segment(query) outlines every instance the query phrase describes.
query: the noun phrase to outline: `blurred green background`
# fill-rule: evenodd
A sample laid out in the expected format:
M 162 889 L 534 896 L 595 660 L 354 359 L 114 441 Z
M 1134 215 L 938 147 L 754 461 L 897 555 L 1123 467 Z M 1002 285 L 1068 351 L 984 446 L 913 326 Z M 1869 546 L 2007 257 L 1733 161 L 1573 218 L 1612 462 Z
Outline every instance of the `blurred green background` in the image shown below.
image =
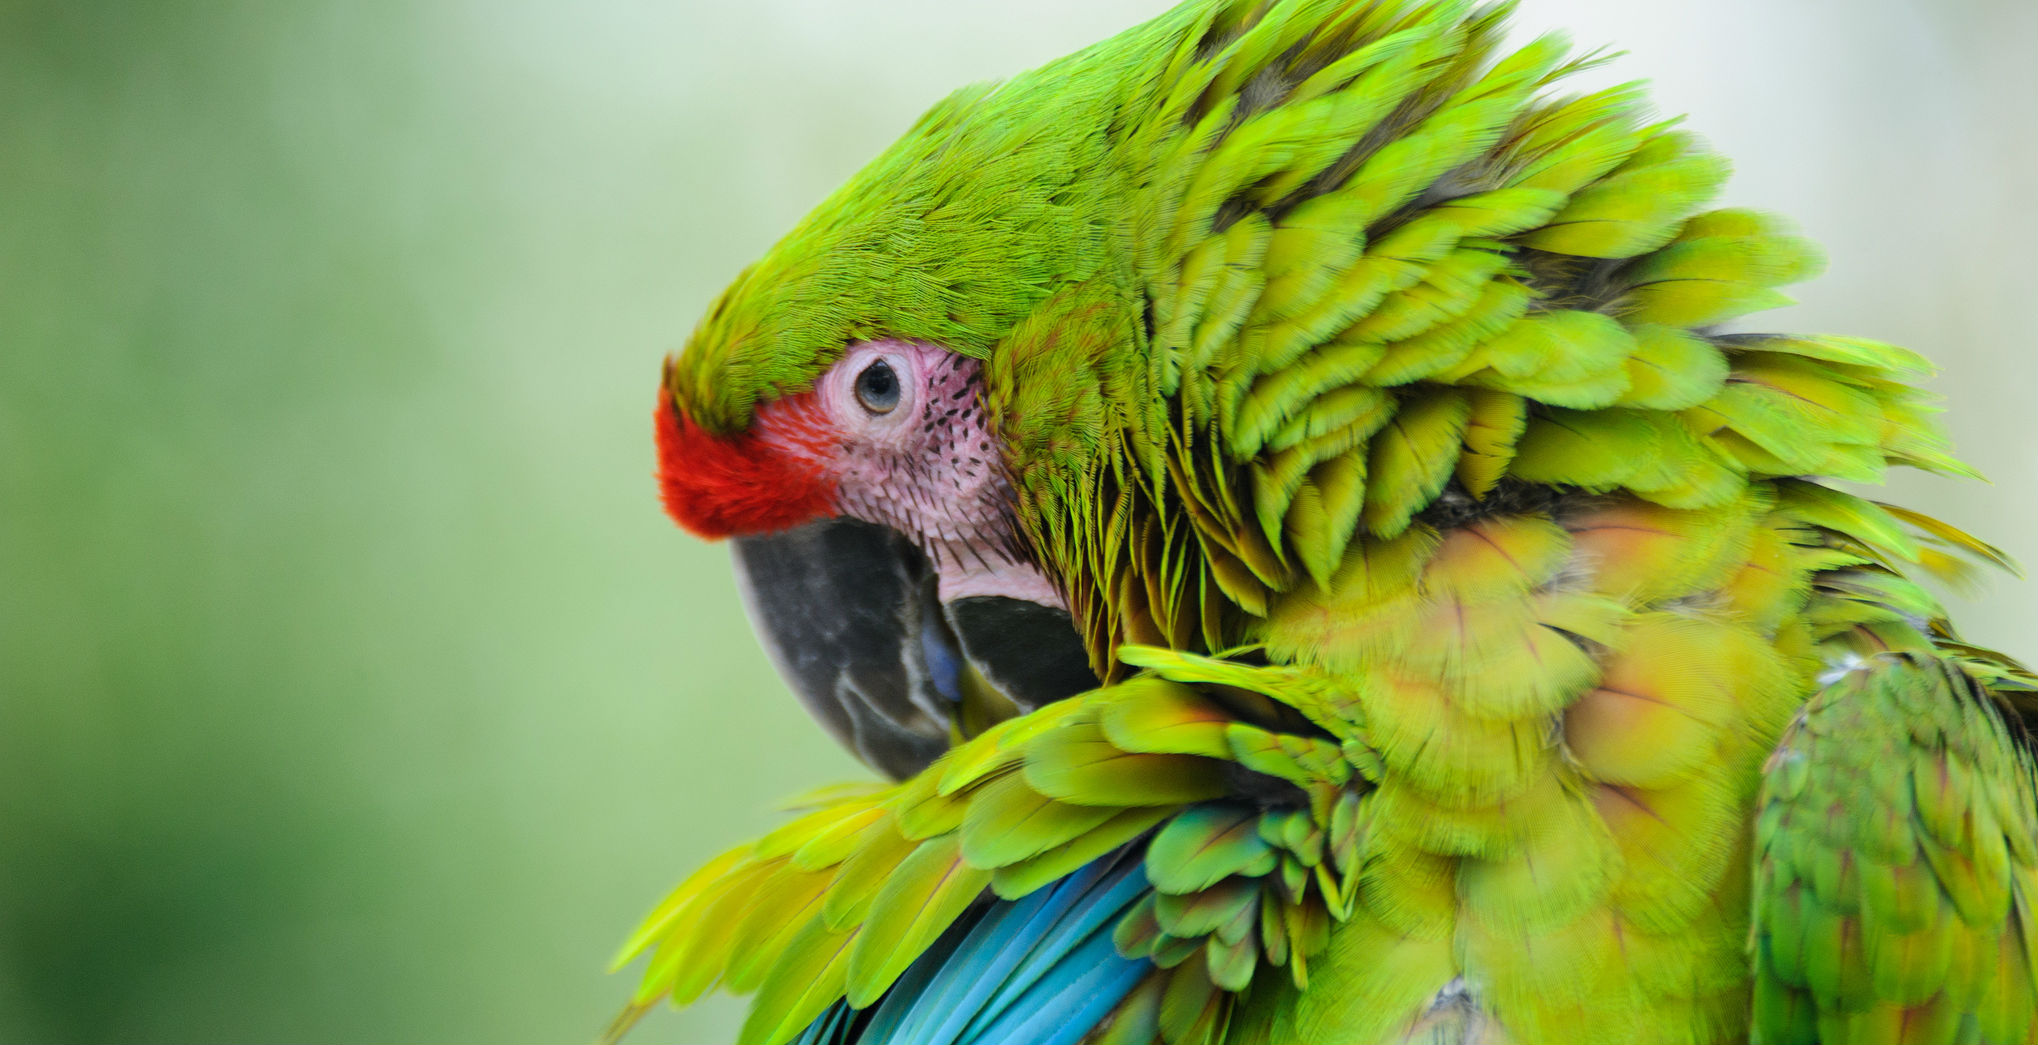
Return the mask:
M 1160 10 L 1160 0 L 1000 0 L 994 3 L 543 4 L 303 0 L 278 2 L 0 4 L 0 1040 L 580 1041 L 598 1032 L 630 985 L 601 973 L 613 945 L 665 888 L 714 851 L 772 824 L 776 799 L 860 771 L 805 721 L 747 635 L 722 551 L 684 539 L 655 509 L 648 419 L 658 365 L 723 281 L 948 88 L 1033 65 Z M 1521 21 L 1632 51 L 1607 77 L 1653 76 L 1660 101 L 1738 160 L 1731 199 L 1792 213 L 1834 256 L 1795 311 L 1761 323 L 1900 340 L 1942 361 L 1956 438 L 1996 487 L 1904 479 L 1901 494 L 2038 562 L 2038 314 L 2030 271 L 2038 224 L 2038 8 L 2026 0 L 1527 2 Z M 1972 637 L 2038 656 L 2038 586 L 2004 582 L 1955 606 Z M 648 1020 L 642 1039 L 727 1040 L 739 1009 L 726 999 Z

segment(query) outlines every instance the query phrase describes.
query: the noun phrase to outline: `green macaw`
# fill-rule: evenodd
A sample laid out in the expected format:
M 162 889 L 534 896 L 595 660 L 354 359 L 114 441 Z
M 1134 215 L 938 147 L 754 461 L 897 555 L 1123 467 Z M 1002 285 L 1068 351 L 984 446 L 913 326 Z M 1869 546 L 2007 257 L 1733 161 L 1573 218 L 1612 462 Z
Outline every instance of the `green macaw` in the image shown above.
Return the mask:
M 1909 350 L 1850 337 L 1720 332 L 1817 268 L 1815 250 L 1772 216 L 1707 206 L 1728 168 L 1690 135 L 1647 113 L 1636 85 L 1566 96 L 1556 85 L 1584 64 L 1556 37 L 1504 48 L 1507 7 L 1440 0 L 1192 0 L 1150 22 L 1031 73 L 949 96 L 734 282 L 666 369 L 656 411 L 665 505 L 693 533 L 732 538 L 760 628 L 794 687 L 844 743 L 897 781 L 817 794 L 805 814 L 709 863 L 657 907 L 621 956 L 652 955 L 622 1026 L 660 998 L 686 1004 L 714 986 L 757 994 L 743 1040 L 765 1042 L 2027 1042 L 2038 1038 L 2038 811 L 2026 715 L 2038 681 L 2008 657 L 1963 643 L 1915 577 L 2002 555 L 1932 517 L 1842 491 L 1897 464 L 1960 476 Z

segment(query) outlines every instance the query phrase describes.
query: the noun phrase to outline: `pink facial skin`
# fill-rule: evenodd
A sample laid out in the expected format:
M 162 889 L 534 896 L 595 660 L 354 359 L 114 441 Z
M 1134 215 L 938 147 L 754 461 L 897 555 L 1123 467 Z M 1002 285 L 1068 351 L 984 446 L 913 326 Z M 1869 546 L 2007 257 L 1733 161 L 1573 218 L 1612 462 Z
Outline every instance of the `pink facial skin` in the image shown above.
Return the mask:
M 820 464 L 835 484 L 838 513 L 893 528 L 918 542 L 936 567 L 941 600 L 995 594 L 1065 609 L 1061 595 L 1029 561 L 1012 515 L 1012 494 L 1000 448 L 989 429 L 978 362 L 933 345 L 892 341 L 853 344 L 815 386 L 812 402 L 839 440 L 839 449 Z M 897 377 L 898 401 L 889 411 L 875 412 L 858 398 L 857 378 L 881 358 Z

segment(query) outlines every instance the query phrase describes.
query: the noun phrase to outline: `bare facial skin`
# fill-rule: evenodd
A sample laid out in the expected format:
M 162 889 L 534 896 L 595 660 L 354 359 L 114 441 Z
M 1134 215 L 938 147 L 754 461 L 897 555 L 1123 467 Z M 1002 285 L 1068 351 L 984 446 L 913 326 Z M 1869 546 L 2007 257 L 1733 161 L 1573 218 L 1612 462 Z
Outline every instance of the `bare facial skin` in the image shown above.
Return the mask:
M 839 513 L 889 527 L 913 539 L 934 563 L 943 601 L 975 595 L 998 595 L 1061 608 L 1064 601 L 1044 576 L 1028 562 L 1011 512 L 1012 493 L 999 448 L 989 428 L 977 362 L 932 345 L 884 341 L 855 344 L 815 385 L 814 405 L 840 441 L 822 464 L 836 485 Z

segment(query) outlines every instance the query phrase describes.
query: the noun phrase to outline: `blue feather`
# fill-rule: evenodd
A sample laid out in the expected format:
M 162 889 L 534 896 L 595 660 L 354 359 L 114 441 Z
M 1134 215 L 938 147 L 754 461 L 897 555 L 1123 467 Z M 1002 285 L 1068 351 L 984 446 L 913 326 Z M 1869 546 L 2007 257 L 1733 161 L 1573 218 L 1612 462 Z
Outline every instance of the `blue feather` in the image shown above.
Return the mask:
M 1038 949 L 1038 943 L 1055 939 L 1055 922 L 1072 908 L 1076 897 L 1102 878 L 1110 862 L 1106 859 L 1093 862 L 1047 889 L 1040 890 L 1015 902 L 997 905 L 1001 923 L 993 926 L 988 918 L 981 931 L 972 934 L 968 954 L 957 954 L 957 967 L 976 970 L 969 976 L 953 976 L 948 979 L 949 990 L 914 1007 L 920 1025 L 910 1028 L 916 1036 L 932 1041 L 954 1041 L 994 994 L 1010 983 L 1015 968 Z
M 874 1009 L 858 1012 L 839 1002 L 815 1020 L 796 1040 L 796 1045 L 877 1045 L 894 1041 L 914 1045 L 999 1045 L 1014 1042 L 1072 1045 L 1117 1007 L 1152 967 L 1151 961 L 1118 956 L 1112 941 L 1113 930 L 1126 911 L 1150 889 L 1138 851 L 1123 850 L 1094 862 L 1045 889 L 1015 901 L 997 901 L 961 921 L 912 964 Z
M 1011 1010 L 1042 977 L 1069 967 L 1070 952 L 1084 945 L 1094 934 L 1103 936 L 1109 957 L 1145 968 L 1151 963 L 1144 961 L 1133 962 L 1117 957 L 1109 942 L 1117 922 L 1150 887 L 1139 854 L 1121 855 L 1126 865 L 1082 898 L 1050 897 L 1048 903 L 1059 901 L 1067 906 L 1053 933 L 1035 942 L 1022 965 L 999 983 L 997 993 L 979 1009 L 970 1027 L 959 1036 L 959 1041 L 1000 1040 L 986 1037 L 982 1025 Z M 1121 995 L 1132 987 L 1127 983 Z
M 1016 1042 L 1036 1043 L 1040 1045 L 1075 1045 L 1102 1019 L 1111 1012 L 1152 969 L 1151 961 L 1126 959 L 1117 954 L 1110 930 L 1094 933 L 1014 1003 L 999 1011 L 1000 1016 L 968 1037 L 966 1041 L 988 1045 Z
M 942 976 L 945 970 L 958 963 L 969 962 L 972 948 L 981 937 L 1001 934 L 994 926 L 1009 904 L 992 904 L 960 919 L 906 970 L 871 1011 L 872 1016 L 854 1041 L 864 1043 L 914 1039 L 900 1038 L 899 1023 L 912 1011 L 945 994 L 954 993 L 955 978 Z
M 790 1045 L 839 1045 L 847 1040 L 847 1032 L 858 1011 L 849 1007 L 845 1001 L 837 1001 L 806 1027 Z

